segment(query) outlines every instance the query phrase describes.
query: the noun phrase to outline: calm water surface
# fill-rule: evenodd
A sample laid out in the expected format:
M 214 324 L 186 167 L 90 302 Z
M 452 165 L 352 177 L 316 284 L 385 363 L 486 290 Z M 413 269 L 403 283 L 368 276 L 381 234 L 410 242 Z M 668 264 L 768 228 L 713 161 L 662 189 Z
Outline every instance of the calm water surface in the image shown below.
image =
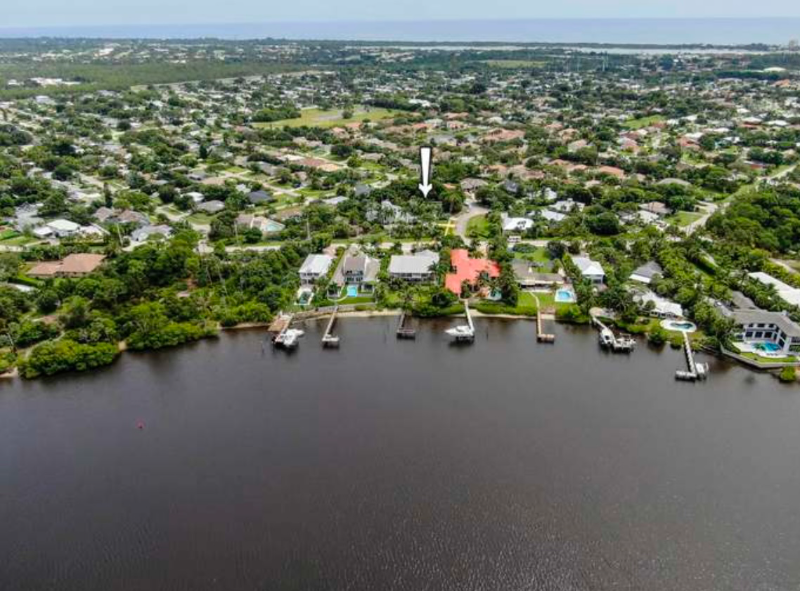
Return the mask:
M 606 355 L 598 349 L 595 334 L 560 327 L 556 346 L 536 345 L 532 323 L 479 320 L 477 342 L 471 347 L 450 347 L 437 324 L 425 324 L 416 341 L 395 341 L 393 317 L 340 322 L 341 351 L 323 351 L 318 343 L 322 325 L 313 323 L 295 355 L 263 349 L 260 332 L 244 332 L 160 354 L 127 355 L 111 369 L 94 374 L 0 386 L 0 589 L 7 590 L 426 590 L 798 590 L 800 575 L 800 389 L 782 386 L 771 377 L 714 361 L 711 379 L 705 384 L 676 383 L 672 375 L 682 362 L 680 352 L 639 349 L 630 357 Z

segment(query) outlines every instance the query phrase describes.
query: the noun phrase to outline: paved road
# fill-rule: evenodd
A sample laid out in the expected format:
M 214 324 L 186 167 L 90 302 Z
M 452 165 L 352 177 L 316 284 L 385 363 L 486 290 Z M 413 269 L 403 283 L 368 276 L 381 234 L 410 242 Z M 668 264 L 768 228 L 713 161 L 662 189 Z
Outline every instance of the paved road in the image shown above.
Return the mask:
M 488 214 L 489 210 L 475 202 L 466 202 L 467 209 L 455 217 L 455 233 L 463 239 L 467 239 L 467 230 L 469 222 L 471 219 L 479 216 Z

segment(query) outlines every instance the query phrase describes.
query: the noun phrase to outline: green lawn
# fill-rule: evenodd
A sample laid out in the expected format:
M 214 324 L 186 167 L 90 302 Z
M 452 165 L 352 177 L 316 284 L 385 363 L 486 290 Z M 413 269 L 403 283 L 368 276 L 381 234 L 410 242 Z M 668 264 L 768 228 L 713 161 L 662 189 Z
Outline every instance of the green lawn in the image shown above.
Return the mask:
M 678 226 L 683 227 L 687 226 L 701 218 L 703 214 L 698 212 L 692 212 L 680 211 L 675 214 L 666 218 L 668 222 L 676 224 Z
M 285 126 L 292 127 L 300 127 L 305 126 L 326 128 L 347 125 L 345 124 L 367 120 L 376 121 L 392 117 L 397 113 L 388 109 L 359 106 L 353 110 L 353 116 L 349 119 L 343 119 L 343 109 L 322 110 L 318 109 L 303 109 L 299 118 L 283 120 L 272 122 L 260 122 L 252 123 L 255 128 L 281 127 Z
M 476 234 L 480 237 L 486 237 L 488 230 L 488 222 L 485 215 L 480 215 L 470 219 L 467 226 L 467 235 L 470 236 Z
M 799 360 L 795 357 L 764 357 L 754 353 L 746 352 L 738 353 L 742 356 L 762 364 L 783 363 L 793 363 Z
M 660 115 L 651 115 L 653 116 L 644 117 L 636 119 L 631 119 L 623 123 L 623 127 L 628 129 L 635 130 L 650 126 L 656 123 L 664 121 L 666 119 Z

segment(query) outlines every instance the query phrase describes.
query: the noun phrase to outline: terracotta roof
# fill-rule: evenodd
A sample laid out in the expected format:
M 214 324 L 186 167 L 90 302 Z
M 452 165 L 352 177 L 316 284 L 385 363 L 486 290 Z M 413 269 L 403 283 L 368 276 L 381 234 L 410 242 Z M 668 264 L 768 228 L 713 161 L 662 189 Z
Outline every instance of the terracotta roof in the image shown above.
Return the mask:
M 500 273 L 500 269 L 497 263 L 488 259 L 478 258 L 469 258 L 469 252 L 465 249 L 455 249 L 451 251 L 451 264 L 456 271 L 447 275 L 445 283 L 447 289 L 457 294 L 461 294 L 461 286 L 463 281 L 467 281 L 473 285 L 476 281 L 481 273 L 486 273 L 491 277 L 498 277 Z

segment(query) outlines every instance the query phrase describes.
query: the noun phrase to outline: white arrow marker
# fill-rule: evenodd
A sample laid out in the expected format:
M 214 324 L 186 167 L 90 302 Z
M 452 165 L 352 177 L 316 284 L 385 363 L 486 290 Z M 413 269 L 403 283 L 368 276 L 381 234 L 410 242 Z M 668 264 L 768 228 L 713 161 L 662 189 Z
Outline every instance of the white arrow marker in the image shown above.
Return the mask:
M 431 163 L 432 151 L 431 147 L 420 147 L 421 175 L 421 181 L 418 187 L 425 197 L 427 197 L 432 188 L 430 181 Z

